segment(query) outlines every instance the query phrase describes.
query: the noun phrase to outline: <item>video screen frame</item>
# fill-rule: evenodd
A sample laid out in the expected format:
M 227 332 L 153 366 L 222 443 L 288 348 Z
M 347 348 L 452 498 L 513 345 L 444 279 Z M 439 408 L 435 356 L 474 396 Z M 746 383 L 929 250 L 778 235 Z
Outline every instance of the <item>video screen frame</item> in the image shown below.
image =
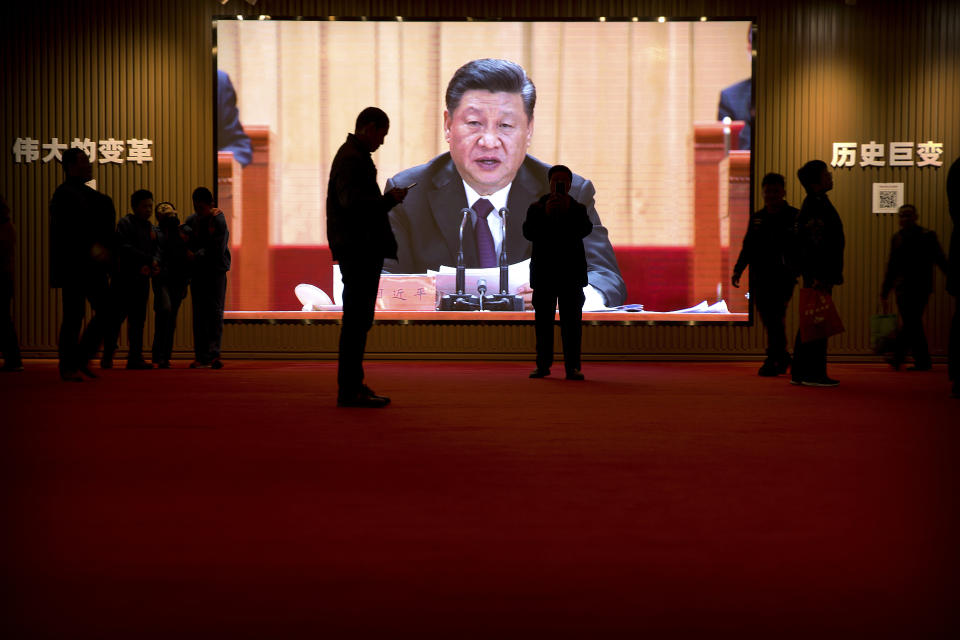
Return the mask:
M 526 19 L 414 18 L 385 17 L 381 18 L 347 17 L 275 17 L 265 16 L 266 20 L 278 23 L 288 22 L 309 23 L 335 22 L 396 24 L 405 23 L 513 25 L 620 23 L 661 23 L 665 21 L 654 17 L 591 19 L 567 18 L 530 18 Z M 753 303 L 748 303 L 743 311 L 729 314 L 723 320 L 699 313 L 679 314 L 668 318 L 666 311 L 650 314 L 625 311 L 584 312 L 584 320 L 593 323 L 660 325 L 719 325 L 748 326 L 753 324 Z M 377 322 L 460 324 L 464 322 L 529 324 L 533 322 L 532 312 L 481 314 L 462 311 L 452 317 L 437 311 L 435 316 L 422 313 L 382 313 L 378 307 Z M 706 18 L 669 18 L 668 23 L 686 25 L 702 22 L 715 23 L 741 23 L 749 30 L 750 46 L 749 77 L 752 136 L 752 149 L 757 147 L 756 81 L 757 23 L 754 17 L 736 17 Z M 269 311 L 265 313 L 231 310 L 228 302 L 225 320 L 229 322 L 307 322 L 337 320 L 340 313 L 300 312 L 289 309 Z M 221 24 L 238 23 L 238 15 L 213 17 L 212 81 L 215 97 L 218 93 L 219 36 Z M 746 218 L 754 209 L 754 194 L 755 156 L 750 152 L 747 165 Z M 728 271 L 722 281 L 729 283 L 730 270 L 739 251 L 742 234 L 729 236 L 725 261 Z M 220 202 L 222 181 L 220 176 L 221 160 L 217 157 L 220 147 L 215 133 L 214 152 L 215 198 Z M 537 115 L 543 100 L 540 84 L 531 72 L 538 89 Z M 213 109 L 214 131 L 219 129 L 218 109 Z M 739 289 L 730 292 L 747 293 L 746 275 Z M 377 176 L 381 185 L 388 174 L 382 173 Z M 236 285 L 236 274 L 232 274 L 231 285 Z

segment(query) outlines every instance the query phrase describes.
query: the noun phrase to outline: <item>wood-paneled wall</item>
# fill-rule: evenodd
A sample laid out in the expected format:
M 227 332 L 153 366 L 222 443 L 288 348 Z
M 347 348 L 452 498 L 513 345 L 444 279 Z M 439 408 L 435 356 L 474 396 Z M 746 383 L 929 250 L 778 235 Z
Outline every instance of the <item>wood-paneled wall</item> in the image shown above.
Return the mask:
M 757 19 L 755 183 L 759 203 L 759 176 L 776 170 L 788 176 L 788 198 L 796 204 L 803 198 L 795 170 L 809 158 L 831 159 L 833 142 L 943 142 L 943 168 L 852 168 L 834 170 L 836 187 L 831 196 L 844 221 L 847 239 L 845 282 L 835 296 L 849 331 L 831 342 L 832 354 L 869 353 L 868 318 L 876 311 L 882 273 L 896 218 L 871 214 L 871 185 L 875 182 L 904 182 L 907 201 L 917 204 L 923 225 L 935 230 L 945 244 L 951 231 L 945 196 L 946 169 L 960 151 L 960 3 L 944 1 L 803 0 L 791 3 L 703 1 L 572 2 L 565 0 L 472 3 L 431 1 L 329 2 L 261 0 L 254 6 L 235 0 L 223 6 L 216 0 L 129 0 L 25 2 L 17 0 L 0 27 L 3 168 L 0 189 L 10 203 L 19 235 L 14 318 L 25 354 L 54 355 L 59 314 L 57 294 L 47 287 L 47 202 L 61 178 L 58 162 L 15 163 L 12 146 L 19 137 L 68 142 L 75 138 L 153 139 L 153 162 L 141 164 L 101 164 L 94 170 L 100 189 L 114 198 L 119 212 L 127 211 L 127 195 L 143 186 L 174 201 L 187 214 L 192 187 L 214 182 L 212 20 L 216 15 L 353 16 L 564 18 L 678 16 L 753 17 Z M 583 345 L 588 356 L 760 354 L 765 343 L 761 327 L 691 327 L 587 326 Z M 534 349 L 530 325 L 383 325 L 373 330 L 368 348 L 371 354 L 524 357 Z M 228 324 L 223 342 L 227 354 L 330 355 L 336 351 L 336 326 Z M 953 301 L 944 291 L 939 273 L 925 321 L 933 353 L 945 353 Z M 181 314 L 176 350 L 190 352 L 189 308 Z

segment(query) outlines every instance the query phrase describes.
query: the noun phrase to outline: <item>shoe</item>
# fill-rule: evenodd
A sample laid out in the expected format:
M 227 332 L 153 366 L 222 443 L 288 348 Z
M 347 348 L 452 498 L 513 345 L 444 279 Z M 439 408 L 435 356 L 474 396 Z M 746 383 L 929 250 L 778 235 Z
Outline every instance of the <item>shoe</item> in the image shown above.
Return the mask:
M 760 367 L 758 371 L 758 375 L 762 377 L 775 377 L 781 373 L 777 365 L 773 362 L 768 360 Z
M 98 376 L 93 373 L 89 367 L 89 365 L 84 365 L 78 368 L 78 372 L 91 379 L 96 379 Z
M 581 381 L 585 379 L 584 374 L 578 369 L 571 370 L 567 370 L 565 378 L 568 380 Z
M 364 384 L 361 387 L 359 394 L 369 399 L 373 399 L 382 402 L 385 404 L 389 404 L 391 400 L 389 397 L 376 394 L 370 387 Z
M 550 369 L 542 369 L 538 367 L 529 374 L 529 378 L 537 379 L 538 378 L 543 378 L 550 375 Z
M 83 378 L 78 371 L 61 371 L 60 376 L 63 381 L 72 382 L 83 382 Z
M 126 365 L 126 369 L 131 370 L 151 370 L 155 367 L 153 365 L 142 360 L 135 360 L 129 361 L 129 359 Z
M 213 360 L 210 364 L 210 368 L 218 370 L 223 368 L 224 366 L 222 362 L 219 358 Z
M 194 360 L 188 367 L 192 369 L 196 369 L 211 368 L 212 365 L 210 363 L 206 363 L 198 360 Z
M 804 381 L 802 380 L 804 379 L 796 378 L 791 378 L 790 383 L 793 385 L 802 385 Z
M 932 364 L 920 365 L 914 365 L 907 367 L 906 371 L 930 371 L 932 368 Z
M 835 387 L 839 385 L 839 381 L 830 378 L 826 376 L 820 376 L 822 377 L 811 378 L 801 381 L 802 386 L 821 387 Z
M 897 357 L 889 357 L 884 359 L 891 367 L 895 371 L 899 371 L 902 364 L 902 361 L 896 358 Z
M 789 354 L 785 354 L 776 364 L 776 370 L 777 374 L 785 374 L 789 371 L 792 364 L 792 359 Z
M 160 361 L 155 363 L 157 368 L 162 369 L 169 369 L 172 367 L 171 366 L 169 361 Z
M 113 369 L 113 359 L 112 355 L 104 355 L 100 361 L 100 369 Z
M 387 406 L 390 402 L 390 398 L 383 396 L 378 396 L 372 393 L 368 387 L 353 394 L 343 395 L 338 395 L 337 402 L 337 407 L 368 408 L 382 408 Z
M 0 372 L 21 372 L 25 370 L 22 364 L 4 364 L 4 366 L 0 368 Z

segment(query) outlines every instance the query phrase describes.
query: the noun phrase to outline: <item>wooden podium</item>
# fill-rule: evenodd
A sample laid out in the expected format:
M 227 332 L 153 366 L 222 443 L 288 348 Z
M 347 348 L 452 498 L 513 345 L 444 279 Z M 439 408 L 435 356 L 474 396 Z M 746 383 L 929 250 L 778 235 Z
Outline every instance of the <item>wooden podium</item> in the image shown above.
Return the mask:
M 691 304 L 704 300 L 711 304 L 721 299 L 726 300 L 728 309 L 734 313 L 748 311 L 748 302 L 744 295 L 746 288 L 733 289 L 730 280 L 743 235 L 749 222 L 750 208 L 750 151 L 733 149 L 744 123 L 739 121 L 726 125 L 720 122 L 694 123 L 694 243 L 691 261 Z
M 218 207 L 224 211 L 230 233 L 230 249 L 236 258 L 228 280 L 225 309 L 231 311 L 270 311 L 270 287 L 272 270 L 270 256 L 270 216 L 269 127 L 260 125 L 245 125 L 244 129 L 251 141 L 253 151 L 252 160 L 246 168 L 242 168 L 230 152 L 218 152 Z

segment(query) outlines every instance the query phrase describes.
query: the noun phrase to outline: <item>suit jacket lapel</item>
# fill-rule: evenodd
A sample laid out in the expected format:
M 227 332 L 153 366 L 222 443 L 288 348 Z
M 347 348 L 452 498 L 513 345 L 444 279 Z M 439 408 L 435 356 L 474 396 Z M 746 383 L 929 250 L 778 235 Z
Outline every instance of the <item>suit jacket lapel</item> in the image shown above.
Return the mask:
M 526 259 L 530 255 L 529 247 L 530 243 L 522 236 L 522 227 L 529 206 L 539 198 L 544 187 L 528 166 L 529 155 L 526 160 L 520 167 L 511 187 L 508 199 L 509 216 L 507 222 L 506 241 L 508 262 L 512 264 Z
M 428 199 L 434 220 L 442 234 L 452 259 L 448 266 L 455 266 L 459 243 L 459 228 L 462 218 L 460 211 L 467 206 L 466 198 L 461 179 L 451 158 L 448 157 L 446 166 L 436 173 L 433 179 L 433 188 L 428 195 Z M 475 248 L 470 240 L 473 232 L 472 226 L 469 221 L 464 230 L 464 251 L 466 260 L 471 247 L 475 255 Z

